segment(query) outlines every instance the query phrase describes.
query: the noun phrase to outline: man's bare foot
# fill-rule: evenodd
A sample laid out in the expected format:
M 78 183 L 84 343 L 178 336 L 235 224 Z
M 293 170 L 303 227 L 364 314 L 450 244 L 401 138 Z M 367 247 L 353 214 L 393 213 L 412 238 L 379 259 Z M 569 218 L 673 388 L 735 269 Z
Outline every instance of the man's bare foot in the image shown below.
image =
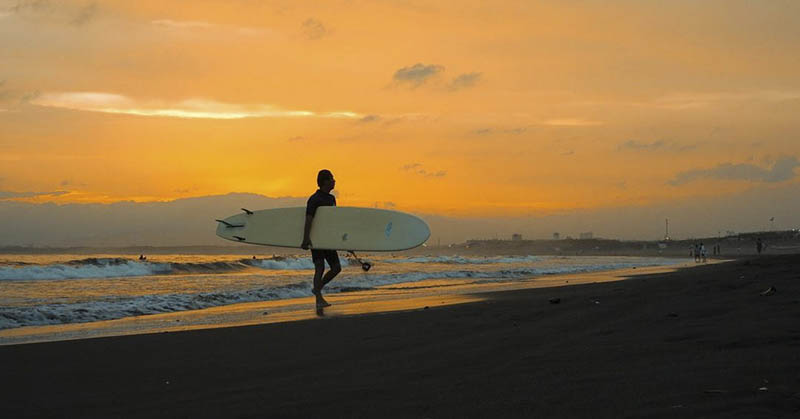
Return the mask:
M 321 293 L 321 291 L 312 289 L 312 293 L 316 296 L 316 306 L 317 308 L 321 308 L 331 306 L 331 304 L 326 301 L 323 297 Z

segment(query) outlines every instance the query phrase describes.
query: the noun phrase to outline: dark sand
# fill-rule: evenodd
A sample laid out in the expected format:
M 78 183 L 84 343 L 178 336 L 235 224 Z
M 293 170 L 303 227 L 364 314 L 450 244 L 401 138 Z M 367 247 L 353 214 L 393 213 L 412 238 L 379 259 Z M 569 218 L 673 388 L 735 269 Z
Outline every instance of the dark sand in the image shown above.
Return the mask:
M 800 417 L 800 255 L 764 257 L 635 278 L 626 281 L 496 293 L 479 302 L 422 310 L 230 328 L 8 346 L 0 347 L 2 379 L 0 417 L 46 416 L 57 417 L 638 417 Z M 758 295 L 772 285 L 778 290 L 773 296 Z M 550 298 L 561 298 L 560 305 L 547 302 Z

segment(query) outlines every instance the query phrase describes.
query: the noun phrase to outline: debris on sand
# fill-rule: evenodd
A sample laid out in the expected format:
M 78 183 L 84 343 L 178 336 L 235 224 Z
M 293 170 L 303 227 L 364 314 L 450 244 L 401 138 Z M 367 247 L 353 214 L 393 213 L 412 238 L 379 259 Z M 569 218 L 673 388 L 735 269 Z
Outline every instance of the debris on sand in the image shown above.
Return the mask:
M 774 294 L 778 291 L 777 290 L 774 286 L 770 286 L 769 288 L 759 294 L 762 296 L 769 296 Z
M 727 393 L 727 390 L 717 389 L 707 389 L 709 390 L 705 390 L 704 393 L 709 394 L 722 394 Z
M 549 299 L 549 301 L 551 304 L 559 304 L 561 301 L 561 299 L 559 298 L 553 298 Z

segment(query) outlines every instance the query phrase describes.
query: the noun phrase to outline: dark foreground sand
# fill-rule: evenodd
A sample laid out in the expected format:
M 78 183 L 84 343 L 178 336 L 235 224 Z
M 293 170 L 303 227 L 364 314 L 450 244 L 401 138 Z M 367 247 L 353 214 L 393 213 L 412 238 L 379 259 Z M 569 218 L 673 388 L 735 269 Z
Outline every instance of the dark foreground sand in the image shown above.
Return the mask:
M 241 327 L 0 347 L 0 418 L 32 416 L 73 417 L 643 417 L 800 417 L 800 255 L 767 257 L 695 268 L 672 273 L 637 277 L 627 281 L 497 293 L 480 302 L 415 311 Z M 758 295 L 772 285 L 778 290 L 771 296 Z M 548 303 L 550 298 L 561 298 L 560 304 Z

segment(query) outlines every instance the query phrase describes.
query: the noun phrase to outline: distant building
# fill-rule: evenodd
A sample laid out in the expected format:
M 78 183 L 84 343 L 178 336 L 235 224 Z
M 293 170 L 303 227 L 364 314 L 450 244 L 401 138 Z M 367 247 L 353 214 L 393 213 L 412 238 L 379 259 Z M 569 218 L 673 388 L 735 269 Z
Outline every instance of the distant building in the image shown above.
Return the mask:
M 593 234 L 594 233 L 590 232 L 579 233 L 579 239 L 591 239 L 593 238 Z
M 522 239 L 522 235 L 518 233 L 514 233 L 513 235 L 512 233 L 512 241 L 521 241 Z
M 554 232 L 552 235 L 553 240 L 559 240 L 560 238 L 560 234 L 558 232 Z

